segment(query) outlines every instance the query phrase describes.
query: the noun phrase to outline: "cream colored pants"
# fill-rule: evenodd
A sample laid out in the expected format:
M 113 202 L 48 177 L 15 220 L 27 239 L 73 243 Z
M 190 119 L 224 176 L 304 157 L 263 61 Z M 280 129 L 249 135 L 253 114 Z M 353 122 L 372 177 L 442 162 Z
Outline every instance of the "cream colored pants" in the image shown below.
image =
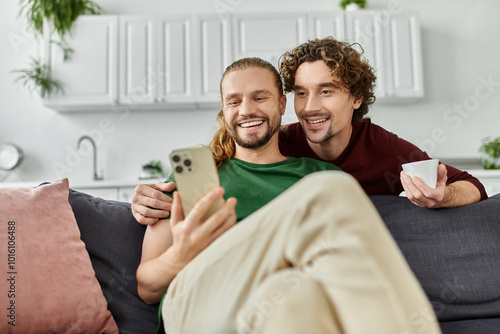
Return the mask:
M 441 333 L 431 306 L 419 284 L 375 209 L 356 181 L 348 175 L 341 172 L 319 172 L 306 177 L 267 205 L 242 221 L 215 241 L 180 272 L 170 285 L 161 309 L 167 334 L 235 333 L 306 334 L 322 333 L 377 334 Z

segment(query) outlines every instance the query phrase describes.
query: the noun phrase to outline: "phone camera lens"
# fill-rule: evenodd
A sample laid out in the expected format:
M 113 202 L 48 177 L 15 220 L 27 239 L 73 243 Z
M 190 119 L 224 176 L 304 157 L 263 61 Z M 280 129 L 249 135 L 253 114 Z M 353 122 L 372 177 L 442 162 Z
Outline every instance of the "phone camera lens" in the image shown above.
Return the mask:
M 189 166 L 191 165 L 191 160 L 187 159 L 184 161 L 184 165 L 188 167 Z
M 180 161 L 180 157 L 178 155 L 174 155 L 172 159 L 173 159 L 174 162 L 179 162 Z
M 181 166 L 177 166 L 175 169 L 177 173 L 182 173 L 183 169 Z

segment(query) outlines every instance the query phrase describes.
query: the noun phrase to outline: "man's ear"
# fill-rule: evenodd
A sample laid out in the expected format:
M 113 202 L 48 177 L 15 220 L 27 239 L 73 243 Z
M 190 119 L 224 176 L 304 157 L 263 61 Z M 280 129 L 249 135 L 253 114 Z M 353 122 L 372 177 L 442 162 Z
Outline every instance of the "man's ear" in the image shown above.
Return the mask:
M 363 98 L 362 97 L 358 98 L 354 97 L 353 105 L 353 109 L 358 109 L 361 105 L 363 101 Z
M 284 93 L 280 99 L 280 107 L 281 115 L 283 116 L 285 114 L 287 99 L 285 94 Z

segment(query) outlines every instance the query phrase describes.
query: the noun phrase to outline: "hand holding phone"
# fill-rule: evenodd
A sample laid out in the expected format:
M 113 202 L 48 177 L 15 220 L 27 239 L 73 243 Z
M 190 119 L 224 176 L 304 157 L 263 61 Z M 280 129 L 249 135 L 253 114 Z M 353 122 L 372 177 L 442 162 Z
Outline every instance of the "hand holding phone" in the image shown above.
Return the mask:
M 219 177 L 212 152 L 208 147 L 201 146 L 173 150 L 170 155 L 170 160 L 178 192 L 180 196 L 184 215 L 187 216 L 191 210 L 199 200 L 211 190 L 220 185 Z M 203 218 L 204 221 L 224 204 L 224 200 L 221 198 L 214 203 L 207 211 Z

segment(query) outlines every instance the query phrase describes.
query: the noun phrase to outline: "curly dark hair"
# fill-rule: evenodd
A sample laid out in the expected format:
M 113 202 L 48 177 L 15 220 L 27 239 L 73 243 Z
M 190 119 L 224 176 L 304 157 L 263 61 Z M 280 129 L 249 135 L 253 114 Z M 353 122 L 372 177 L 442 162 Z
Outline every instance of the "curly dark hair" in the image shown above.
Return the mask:
M 279 69 L 284 81 L 286 93 L 293 91 L 296 71 L 301 64 L 305 62 L 312 62 L 320 60 L 325 61 L 330 70 L 334 82 L 346 92 L 350 92 L 356 99 L 362 98 L 362 104 L 358 109 L 354 110 L 352 123 L 359 122 L 368 111 L 368 107 L 375 102 L 374 89 L 376 77 L 373 72 L 373 68 L 368 63 L 353 46 L 358 43 L 352 44 L 338 41 L 332 37 L 310 40 L 283 54 L 280 58 Z

